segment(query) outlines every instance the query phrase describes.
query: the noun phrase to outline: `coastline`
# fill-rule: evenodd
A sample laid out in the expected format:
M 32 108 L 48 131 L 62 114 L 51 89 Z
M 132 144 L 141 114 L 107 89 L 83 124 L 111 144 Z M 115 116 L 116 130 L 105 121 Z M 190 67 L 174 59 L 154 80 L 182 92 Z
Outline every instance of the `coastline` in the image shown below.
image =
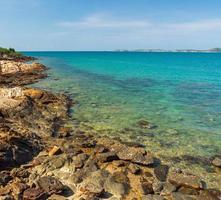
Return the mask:
M 160 161 L 142 147 L 142 145 L 134 143 L 125 143 L 117 139 L 87 135 L 79 130 L 72 130 L 66 125 L 69 120 L 68 114 L 70 107 L 70 100 L 65 95 L 55 95 L 51 93 L 37 89 L 26 88 L 26 86 L 47 76 L 45 73 L 46 68 L 40 64 L 23 64 L 19 63 L 19 67 L 15 67 L 19 62 L 7 61 L 12 70 L 1 75 L 0 87 L 5 87 L 0 90 L 1 101 L 5 99 L 0 110 L 2 120 L 1 127 L 1 136 L 4 147 L 1 150 L 6 156 L 1 159 L 2 176 L 0 192 L 1 196 L 14 196 L 26 199 L 100 199 L 104 198 L 109 199 L 204 199 L 219 199 L 221 195 L 219 191 L 206 189 L 205 183 L 198 177 L 186 173 L 179 169 L 175 171 L 169 170 L 169 166 L 160 163 Z M 1 63 L 1 71 L 5 65 Z M 32 155 L 26 157 L 31 151 Z M 20 70 L 23 65 L 24 70 Z

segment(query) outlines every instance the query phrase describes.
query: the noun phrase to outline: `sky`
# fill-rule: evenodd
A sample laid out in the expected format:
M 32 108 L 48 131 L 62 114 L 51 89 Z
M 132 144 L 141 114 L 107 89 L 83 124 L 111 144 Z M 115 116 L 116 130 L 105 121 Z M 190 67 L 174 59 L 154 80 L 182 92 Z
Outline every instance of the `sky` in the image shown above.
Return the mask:
M 166 49 L 206 49 L 216 47 L 221 47 L 221 0 L 119 0 L 0 0 L 0 46 L 7 47 L 13 47 L 18 50 L 26 51 L 51 50 L 74 50 L 85 51 L 92 50 L 141 49 L 157 48 Z

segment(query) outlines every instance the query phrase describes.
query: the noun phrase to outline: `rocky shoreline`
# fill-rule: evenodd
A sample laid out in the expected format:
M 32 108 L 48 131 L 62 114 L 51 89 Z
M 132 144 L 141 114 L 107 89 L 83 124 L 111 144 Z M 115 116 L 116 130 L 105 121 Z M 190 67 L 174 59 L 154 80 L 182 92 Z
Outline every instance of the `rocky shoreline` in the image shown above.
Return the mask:
M 72 102 L 67 96 L 29 87 L 27 85 L 34 83 L 47 76 L 46 71 L 46 67 L 38 63 L 27 64 L 22 62 L 5 60 L 0 60 L 0 67 L 0 185 L 0 199 L 10 199 L 41 200 L 47 199 L 56 200 L 64 199 L 89 200 L 97 199 L 122 200 L 195 200 L 221 200 L 221 192 L 217 190 L 207 188 L 206 183 L 196 176 L 185 172 L 181 169 L 173 170 L 158 159 L 144 148 L 141 144 L 124 142 L 119 139 L 111 139 L 107 137 L 100 137 L 87 134 L 78 129 L 74 129 L 69 126 L 71 122 L 69 115 L 70 109 Z M 213 160 L 213 164 L 219 168 L 221 165 L 221 159 L 218 157 Z

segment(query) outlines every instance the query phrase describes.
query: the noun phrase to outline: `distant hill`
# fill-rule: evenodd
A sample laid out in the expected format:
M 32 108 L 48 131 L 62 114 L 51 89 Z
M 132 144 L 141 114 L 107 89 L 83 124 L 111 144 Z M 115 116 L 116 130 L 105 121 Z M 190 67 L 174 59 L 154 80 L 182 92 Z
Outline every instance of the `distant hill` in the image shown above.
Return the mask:
M 204 50 L 188 49 L 179 49 L 173 50 L 157 49 L 136 49 L 132 50 L 122 49 L 115 50 L 118 52 L 221 52 L 221 48 L 213 48 L 211 49 Z

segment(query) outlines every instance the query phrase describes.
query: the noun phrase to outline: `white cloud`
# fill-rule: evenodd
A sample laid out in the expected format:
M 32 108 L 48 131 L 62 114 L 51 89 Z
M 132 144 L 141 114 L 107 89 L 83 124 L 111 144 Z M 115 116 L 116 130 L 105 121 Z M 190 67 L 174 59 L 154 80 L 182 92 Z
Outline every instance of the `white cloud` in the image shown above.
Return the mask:
M 93 15 L 88 17 L 87 17 L 82 20 L 78 21 L 65 21 L 57 23 L 58 26 L 65 28 L 69 28 L 82 29 L 94 29 L 99 28 L 101 29 L 110 28 L 114 30 L 120 29 L 124 29 L 128 31 L 133 30 L 137 28 L 143 32 L 155 33 L 159 32 L 160 33 L 192 33 L 200 31 L 204 31 L 221 30 L 221 19 L 213 19 L 197 21 L 170 23 L 171 22 L 164 23 L 166 22 L 157 22 L 145 20 L 123 20 L 119 19 L 119 20 L 107 18 L 106 16 L 97 15 Z
M 80 21 L 67 21 L 58 23 L 57 25 L 62 27 L 73 28 L 96 28 L 134 28 L 138 27 L 142 28 L 147 27 L 151 25 L 149 22 L 142 20 L 119 20 L 107 19 L 104 17 L 97 15 L 92 15 Z

